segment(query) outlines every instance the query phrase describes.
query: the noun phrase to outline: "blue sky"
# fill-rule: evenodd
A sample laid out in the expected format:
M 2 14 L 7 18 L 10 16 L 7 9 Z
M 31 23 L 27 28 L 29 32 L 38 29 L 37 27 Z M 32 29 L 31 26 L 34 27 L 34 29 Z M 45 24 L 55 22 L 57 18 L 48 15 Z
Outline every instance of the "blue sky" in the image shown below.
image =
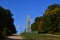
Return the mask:
M 47 8 L 49 4 L 50 5 L 55 3 L 60 4 L 60 0 L 0 0 L 0 6 L 1 6 L 6 9 L 10 9 L 12 14 L 13 14 L 14 22 L 15 27 L 16 25 L 16 29 L 18 34 L 24 31 L 26 27 L 27 22 L 27 18 L 29 11 L 30 13 L 31 23 L 34 22 L 34 19 L 39 16 L 42 16 Z

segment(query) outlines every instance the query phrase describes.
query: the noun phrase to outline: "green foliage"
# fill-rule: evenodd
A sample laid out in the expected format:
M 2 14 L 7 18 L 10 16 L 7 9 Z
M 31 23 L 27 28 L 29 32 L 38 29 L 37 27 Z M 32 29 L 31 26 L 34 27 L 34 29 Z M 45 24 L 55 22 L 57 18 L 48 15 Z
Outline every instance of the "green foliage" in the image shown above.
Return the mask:
M 39 22 L 40 21 L 42 17 L 37 17 L 36 16 L 35 21 L 31 26 L 32 31 L 37 31 L 38 30 L 38 26 Z
M 38 25 L 35 27 L 34 26 L 33 24 L 32 30 L 34 28 L 36 29 L 37 27 L 38 32 L 41 33 L 51 33 L 60 32 L 60 5 L 56 4 L 55 4 L 48 6 L 48 9 L 47 9 L 42 17 L 36 17 L 35 22 L 33 22 L 37 24 L 34 25 Z M 37 22 L 38 23 L 36 23 L 36 22 Z
M 37 31 L 37 27 L 36 23 L 33 23 L 31 26 L 32 31 Z
M 2 35 L 10 35 L 14 33 L 16 33 L 16 31 L 15 27 L 13 23 L 14 23 L 14 19 L 12 17 L 13 15 L 9 9 L 5 9 L 1 7 L 0 8 L 0 31 Z

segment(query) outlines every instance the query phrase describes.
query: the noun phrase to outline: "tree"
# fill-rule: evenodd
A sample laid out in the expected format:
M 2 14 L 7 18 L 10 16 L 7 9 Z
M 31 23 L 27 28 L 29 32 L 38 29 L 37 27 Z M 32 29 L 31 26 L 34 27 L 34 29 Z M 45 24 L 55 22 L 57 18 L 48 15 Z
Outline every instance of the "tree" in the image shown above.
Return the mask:
M 45 12 L 42 17 L 37 17 L 35 18 L 35 22 L 33 22 L 37 24 L 34 24 L 38 26 L 34 28 L 37 28 L 39 34 L 40 33 L 53 33 L 60 32 L 60 5 L 58 4 L 54 4 L 49 6 L 48 6 L 47 10 Z M 34 27 L 33 25 L 32 30 Z
M 49 6 L 48 7 L 48 8 L 44 15 L 44 16 L 46 20 L 45 19 L 45 24 L 44 24 L 46 28 L 47 32 L 53 31 L 52 32 L 52 33 L 57 32 L 58 32 L 58 28 L 59 26 L 60 27 L 59 25 L 58 27 L 58 24 L 60 18 L 59 14 L 60 16 L 60 5 L 56 4 L 54 4 Z
M 39 33 L 39 30 L 41 34 L 42 30 L 42 21 L 43 23 L 42 17 L 37 17 L 36 16 L 35 21 L 31 26 L 32 31 L 38 31 Z
M 31 26 L 32 31 L 37 31 L 37 27 L 36 23 L 33 23 Z
M 4 35 L 10 35 L 14 33 L 16 33 L 16 29 L 13 23 L 14 23 L 14 19 L 12 17 L 13 15 L 9 9 L 5 9 L 1 7 L 0 8 L 0 32 Z

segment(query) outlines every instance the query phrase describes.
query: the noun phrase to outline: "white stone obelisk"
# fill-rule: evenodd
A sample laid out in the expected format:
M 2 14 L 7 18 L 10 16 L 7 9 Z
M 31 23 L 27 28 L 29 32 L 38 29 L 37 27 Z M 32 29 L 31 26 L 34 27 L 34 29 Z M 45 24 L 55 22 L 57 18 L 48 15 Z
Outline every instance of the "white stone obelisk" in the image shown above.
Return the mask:
M 31 29 L 30 20 L 30 12 L 28 15 L 27 22 L 26 33 L 31 33 Z

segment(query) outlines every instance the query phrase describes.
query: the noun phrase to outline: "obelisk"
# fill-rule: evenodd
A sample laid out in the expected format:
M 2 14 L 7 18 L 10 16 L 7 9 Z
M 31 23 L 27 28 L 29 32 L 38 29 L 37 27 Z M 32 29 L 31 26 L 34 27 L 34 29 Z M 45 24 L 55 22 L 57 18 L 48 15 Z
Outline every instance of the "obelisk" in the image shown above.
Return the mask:
M 27 33 L 31 33 L 31 29 L 30 20 L 30 13 L 28 13 L 27 23 L 26 32 Z

